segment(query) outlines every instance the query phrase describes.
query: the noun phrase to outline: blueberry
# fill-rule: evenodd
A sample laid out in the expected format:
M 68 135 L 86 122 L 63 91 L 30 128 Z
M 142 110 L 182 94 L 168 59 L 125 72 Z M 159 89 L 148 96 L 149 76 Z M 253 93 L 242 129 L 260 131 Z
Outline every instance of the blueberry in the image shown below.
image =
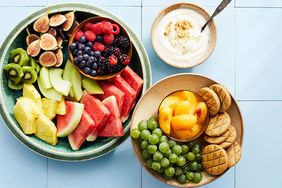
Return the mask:
M 98 58 L 99 56 L 100 58 L 101 52 L 99 51 L 95 51 L 94 54 L 94 56 Z
M 73 55 L 76 56 L 77 56 L 77 54 L 78 50 L 76 49 L 73 50 Z
M 90 51 L 91 53 L 91 48 L 87 46 L 84 48 L 84 52 L 88 53 L 88 55 Z
M 95 61 L 92 66 L 93 69 L 97 69 L 98 67 L 97 63 Z
M 72 50 L 76 49 L 77 46 L 76 43 L 72 43 L 70 46 L 71 51 Z
M 102 36 L 97 36 L 96 39 L 97 42 L 102 42 L 103 40 Z
M 82 50 L 84 50 L 85 46 L 85 44 L 82 44 Z
M 75 57 L 74 59 L 74 63 L 77 64 L 79 64 L 80 60 L 79 62 L 78 57 Z
M 90 51 L 88 52 L 89 56 L 94 56 L 94 52 L 92 51 Z
M 82 61 L 83 60 L 83 56 L 82 55 L 78 55 L 78 57 L 77 55 L 78 61 Z
M 86 63 L 87 68 L 88 67 L 92 67 L 93 62 L 90 61 L 90 58 L 89 58 Z
M 89 61 L 93 63 L 94 62 L 98 60 L 94 57 L 92 56 L 91 56 L 89 57 Z
M 80 43 L 85 43 L 86 41 L 86 37 L 85 36 L 81 36 L 79 40 Z
M 93 43 L 89 41 L 86 43 L 86 47 L 87 46 L 91 48 L 93 45 Z
M 91 77 L 92 76 L 96 76 L 97 75 L 97 71 L 92 69 L 90 72 Z
M 86 66 L 86 61 L 82 60 L 79 64 L 78 66 L 82 69 Z
M 83 56 L 83 60 L 85 60 L 85 61 L 89 59 L 89 55 L 88 54 L 84 54 Z
M 78 56 L 83 54 L 82 50 L 78 50 L 76 55 Z
M 85 74 L 89 74 L 91 70 L 89 67 L 85 67 L 83 70 L 83 71 Z

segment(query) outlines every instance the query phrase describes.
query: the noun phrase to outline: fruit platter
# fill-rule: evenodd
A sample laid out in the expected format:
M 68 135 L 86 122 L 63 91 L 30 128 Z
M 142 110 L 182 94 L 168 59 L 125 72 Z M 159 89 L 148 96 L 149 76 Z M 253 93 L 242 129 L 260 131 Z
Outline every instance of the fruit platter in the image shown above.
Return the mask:
M 236 102 L 227 89 L 222 85 L 211 79 L 201 75 L 185 73 L 170 76 L 161 80 L 150 87 L 140 99 L 133 113 L 130 135 L 135 154 L 139 161 L 148 172 L 157 179 L 168 184 L 179 187 L 192 187 L 201 186 L 210 183 L 218 178 L 235 165 L 241 160 L 244 129 L 240 110 Z
M 32 150 L 37 153 L 53 159 L 68 161 L 79 161 L 92 159 L 103 155 L 113 150 L 129 136 L 129 124 L 135 105 L 151 83 L 151 73 L 149 59 L 142 44 L 130 28 L 120 19 L 108 12 L 92 6 L 72 3 L 74 4 L 61 4 L 45 8 L 36 12 L 23 20 L 9 35 L 3 44 L 1 50 L 1 90 L 0 94 L 1 114 L 7 126 L 19 141 Z

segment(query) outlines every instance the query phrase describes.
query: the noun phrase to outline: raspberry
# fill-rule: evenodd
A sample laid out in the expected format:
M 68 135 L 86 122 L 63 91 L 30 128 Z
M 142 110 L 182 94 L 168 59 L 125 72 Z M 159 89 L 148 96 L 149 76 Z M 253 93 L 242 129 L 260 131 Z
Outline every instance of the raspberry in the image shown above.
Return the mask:
M 100 51 L 101 52 L 105 50 L 105 48 L 104 44 L 103 44 L 99 42 L 95 42 L 93 46 L 93 49 L 96 51 Z
M 94 42 L 96 38 L 95 32 L 94 34 L 92 31 L 86 31 L 85 34 L 86 39 L 91 42 Z
M 113 26 L 110 22 L 106 21 L 104 22 L 103 23 L 103 33 L 106 34 L 113 34 Z
M 103 29 L 103 23 L 101 22 L 97 22 L 99 23 L 92 24 L 91 30 L 97 35 L 103 34 L 102 33 Z
M 127 54 L 121 54 L 119 57 L 119 62 L 124 65 L 128 65 L 130 62 L 130 60 Z
M 77 31 L 77 33 L 75 35 L 75 40 L 78 41 L 79 41 L 80 37 L 84 35 L 84 32 L 82 31 Z
M 112 24 L 113 28 L 113 33 L 114 35 L 118 35 L 120 33 L 120 29 L 118 25 L 116 24 Z
M 108 45 L 112 44 L 114 40 L 114 35 L 112 34 L 108 34 L 110 35 L 104 35 L 103 38 L 104 43 Z
M 92 27 L 93 24 L 89 22 L 87 23 L 86 23 L 84 27 L 84 31 L 90 31 Z
M 114 65 L 118 63 L 118 60 L 116 56 L 114 55 L 110 55 L 112 56 L 109 56 L 108 60 L 110 65 Z

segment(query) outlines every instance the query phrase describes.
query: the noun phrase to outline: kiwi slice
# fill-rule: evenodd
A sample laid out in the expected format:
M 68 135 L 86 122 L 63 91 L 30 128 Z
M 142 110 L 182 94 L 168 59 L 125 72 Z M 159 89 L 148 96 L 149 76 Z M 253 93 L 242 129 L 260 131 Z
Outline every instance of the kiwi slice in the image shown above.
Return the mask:
M 19 84 L 20 81 L 24 74 L 22 70 L 22 67 L 18 64 L 14 63 L 11 63 L 7 64 L 4 68 L 4 69 L 6 72 L 9 80 L 13 81 L 16 85 Z
M 16 83 L 10 80 L 8 80 L 8 86 L 10 89 L 17 90 L 21 90 L 23 88 L 23 84 L 22 83 L 16 84 L 14 84 Z
M 29 59 L 29 57 L 26 51 L 22 48 L 17 48 L 13 50 L 10 53 L 9 59 L 10 61 L 11 62 L 19 64 L 20 66 L 24 66 L 28 65 Z
M 29 63 L 30 66 L 34 68 L 37 73 L 40 71 L 40 65 L 36 62 L 37 61 L 32 58 L 30 58 Z
M 22 81 L 23 83 L 27 83 L 29 84 L 34 83 L 37 79 L 37 73 L 33 67 L 29 66 L 23 66 L 22 69 L 24 76 L 23 74 Z

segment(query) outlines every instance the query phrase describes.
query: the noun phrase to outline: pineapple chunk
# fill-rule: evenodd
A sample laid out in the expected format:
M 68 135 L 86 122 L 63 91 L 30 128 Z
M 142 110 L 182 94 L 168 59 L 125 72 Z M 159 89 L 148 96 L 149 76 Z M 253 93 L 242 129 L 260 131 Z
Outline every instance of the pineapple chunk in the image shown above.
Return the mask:
M 54 123 L 45 116 L 46 115 L 41 114 L 40 115 L 36 120 L 36 131 L 35 136 L 44 141 L 52 145 L 56 145 L 58 141 L 57 134 L 57 129 Z
M 42 98 L 43 111 L 45 116 L 51 120 L 56 116 L 57 106 L 58 108 L 58 102 L 56 100 L 47 98 Z
M 32 134 L 36 132 L 36 125 L 35 121 L 39 114 L 38 108 L 32 99 L 25 97 L 22 97 L 18 98 L 16 103 L 14 107 L 14 115 L 16 119 L 20 125 L 23 130 L 24 133 L 27 134 Z
M 42 107 L 41 96 L 34 86 L 31 84 L 24 84 L 23 87 L 23 97 L 26 97 L 32 99 L 37 106 L 38 106 L 38 107 L 40 111 Z
M 63 100 L 59 102 L 58 103 L 57 107 L 56 114 L 63 115 L 67 114 L 66 113 L 66 109 L 64 97 Z

